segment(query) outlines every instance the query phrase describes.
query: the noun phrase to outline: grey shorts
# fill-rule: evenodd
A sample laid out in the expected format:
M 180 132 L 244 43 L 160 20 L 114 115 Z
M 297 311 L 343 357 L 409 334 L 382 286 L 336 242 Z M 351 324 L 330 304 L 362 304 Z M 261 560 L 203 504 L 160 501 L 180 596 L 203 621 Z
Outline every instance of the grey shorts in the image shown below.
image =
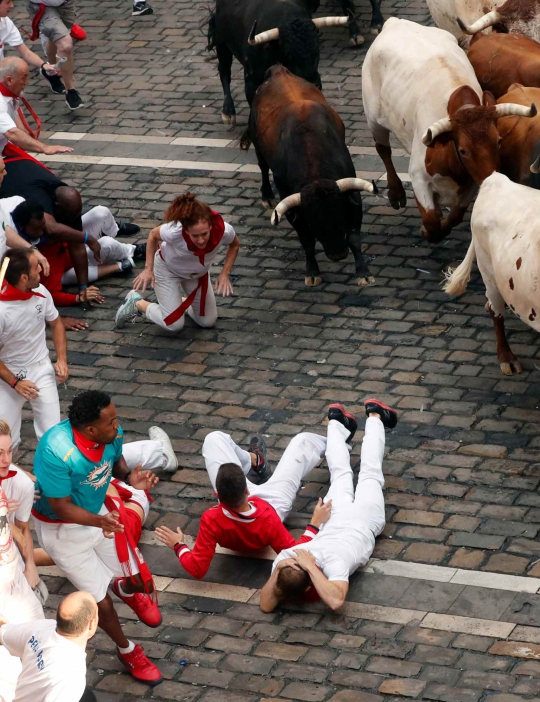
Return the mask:
M 55 42 L 64 37 L 69 35 L 71 28 L 75 21 L 76 12 L 75 5 L 75 0 L 66 0 L 63 4 L 56 7 L 50 6 L 46 6 L 43 16 L 39 24 L 40 33 L 44 35 L 48 39 Z M 40 3 L 28 2 L 26 7 L 31 18 L 33 18 L 39 9 Z

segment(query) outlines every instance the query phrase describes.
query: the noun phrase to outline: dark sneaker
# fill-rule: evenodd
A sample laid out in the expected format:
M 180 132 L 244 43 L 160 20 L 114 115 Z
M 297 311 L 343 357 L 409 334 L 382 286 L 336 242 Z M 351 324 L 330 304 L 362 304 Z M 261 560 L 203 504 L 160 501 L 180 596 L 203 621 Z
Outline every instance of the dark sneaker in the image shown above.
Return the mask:
M 147 244 L 145 243 L 143 244 L 137 244 L 136 243 L 134 252 L 132 256 L 134 260 L 146 259 L 146 254 Z
M 119 229 L 117 235 L 121 237 L 127 237 L 132 236 L 136 234 L 140 231 L 140 227 L 138 225 L 126 222 L 119 224 Z
M 149 15 L 153 14 L 153 9 L 148 3 L 143 0 L 133 3 L 132 16 L 142 16 Z
M 372 412 L 378 413 L 385 428 L 391 429 L 395 427 L 397 423 L 397 415 L 396 411 L 390 408 L 375 398 L 371 398 L 363 401 L 367 415 Z
M 255 454 L 257 458 L 257 465 L 252 468 L 260 478 L 260 484 L 267 482 L 272 475 L 270 468 L 267 462 L 267 451 L 264 439 L 261 435 L 255 435 L 251 438 L 248 451 Z
M 123 259 L 120 262 L 121 268 L 121 272 L 127 272 L 131 271 L 134 267 L 135 266 L 134 261 L 131 257 Z
M 49 82 L 52 92 L 56 94 L 62 94 L 66 93 L 66 88 L 59 74 L 51 75 L 48 74 L 43 67 L 40 70 L 42 76 Z
M 350 434 L 347 441 L 351 441 L 355 434 L 358 427 L 355 417 L 346 411 L 343 405 L 335 403 L 329 406 L 328 411 L 328 420 L 335 420 L 341 423 L 345 428 L 349 430 Z
M 71 89 L 66 92 L 66 98 L 65 100 L 68 107 L 72 110 L 76 110 L 80 108 L 84 107 L 84 103 L 78 91 L 74 89 Z

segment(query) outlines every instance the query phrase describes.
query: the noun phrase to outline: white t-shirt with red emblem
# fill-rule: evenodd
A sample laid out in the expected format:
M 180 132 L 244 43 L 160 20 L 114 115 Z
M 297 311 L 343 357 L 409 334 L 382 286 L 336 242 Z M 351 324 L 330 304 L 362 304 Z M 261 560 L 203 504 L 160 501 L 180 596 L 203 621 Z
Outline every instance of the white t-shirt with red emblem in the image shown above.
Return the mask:
M 19 31 L 13 22 L 9 17 L 0 18 L 0 60 L 4 60 L 4 47 L 7 45 L 14 47 L 23 44 L 23 40 Z
M 230 224 L 226 223 L 223 235 L 219 244 L 211 252 L 199 257 L 196 252 L 189 249 L 186 240 L 187 234 L 184 234 L 182 225 L 178 222 L 172 222 L 161 225 L 159 232 L 163 242 L 160 250 L 161 256 L 171 273 L 183 279 L 196 279 L 201 277 L 206 273 L 216 257 L 221 247 L 230 245 L 234 240 L 236 236 L 234 229 Z

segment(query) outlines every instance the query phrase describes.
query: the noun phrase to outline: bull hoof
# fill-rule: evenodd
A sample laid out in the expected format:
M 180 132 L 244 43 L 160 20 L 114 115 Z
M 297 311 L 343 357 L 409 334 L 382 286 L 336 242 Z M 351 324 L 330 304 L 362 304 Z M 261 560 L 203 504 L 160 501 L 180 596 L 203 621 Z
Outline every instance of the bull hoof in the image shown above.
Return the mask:
M 222 112 L 221 116 L 222 118 L 222 122 L 225 124 L 229 124 L 232 128 L 236 126 L 236 115 L 226 115 L 226 114 Z
M 359 277 L 356 282 L 358 287 L 366 287 L 375 285 L 375 278 L 372 276 L 368 276 L 367 278 Z
M 502 373 L 509 376 L 514 374 L 520 374 L 524 371 L 518 359 L 515 357 L 506 361 L 501 361 L 500 366 Z
M 365 41 L 364 37 L 361 35 L 357 35 L 354 37 L 350 37 L 349 42 L 350 46 L 355 47 L 362 45 Z
M 405 208 L 407 204 L 407 198 L 406 194 L 404 190 L 397 192 L 388 190 L 388 199 L 390 204 L 393 209 L 397 210 Z
M 319 286 L 322 282 L 322 280 L 321 276 L 306 276 L 305 279 L 305 285 L 309 287 L 315 287 Z
M 262 199 L 261 201 L 262 205 L 265 210 L 271 210 L 275 209 L 276 205 L 275 201 L 270 199 Z

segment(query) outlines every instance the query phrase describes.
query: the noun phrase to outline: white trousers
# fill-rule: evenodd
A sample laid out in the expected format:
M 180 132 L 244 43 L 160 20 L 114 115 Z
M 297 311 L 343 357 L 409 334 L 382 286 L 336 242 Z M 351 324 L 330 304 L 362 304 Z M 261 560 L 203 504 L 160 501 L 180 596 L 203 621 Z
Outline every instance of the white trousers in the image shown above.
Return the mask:
M 182 304 L 182 298 L 186 297 L 196 289 L 200 279 L 186 279 L 178 277 L 170 271 L 157 251 L 154 260 L 155 292 L 159 303 L 151 303 L 146 310 L 146 316 L 150 321 L 167 330 L 173 332 L 179 331 L 184 327 L 185 315 L 169 326 L 163 321 Z M 187 314 L 201 327 L 211 327 L 215 325 L 218 316 L 214 293 L 210 280 L 207 291 L 204 312 L 204 316 L 200 316 L 201 289 L 196 294 L 192 306 L 188 308 Z
M 105 598 L 112 577 L 120 577 L 124 575 L 116 551 L 114 539 L 105 538 L 101 529 L 73 524 L 52 524 L 33 519 L 39 542 L 67 578 L 77 589 L 90 592 L 98 603 Z M 139 463 L 147 470 L 162 467 L 164 460 L 162 446 L 158 441 L 141 441 L 124 444 L 123 455 L 129 468 L 133 470 Z M 145 520 L 149 509 L 148 500 L 144 491 L 136 490 L 126 485 L 137 502 L 143 508 Z M 131 573 L 139 573 L 136 561 L 130 551 Z M 106 514 L 108 510 L 103 506 L 99 514 Z
M 382 470 L 385 442 L 384 424 L 376 417 L 367 417 L 361 451 L 360 471 L 355 491 L 353 484 L 353 474 L 350 462 L 350 454 L 346 441 L 348 431 L 338 422 L 334 420 L 329 422 L 327 436 L 326 457 L 330 473 L 330 487 L 324 501 L 332 500 L 332 516 L 322 530 L 322 534 L 334 523 L 344 524 L 353 522 L 366 524 L 376 537 L 385 527 L 385 512 L 383 491 L 384 477 Z M 346 539 L 346 528 L 342 538 Z
M 289 443 L 272 476 L 265 484 L 256 485 L 247 480 L 249 494 L 265 500 L 275 509 L 282 522 L 291 510 L 303 479 L 321 460 L 325 452 L 326 442 L 325 438 L 315 434 L 303 432 L 294 437 Z M 210 481 L 214 489 L 219 468 L 223 463 L 234 463 L 242 468 L 246 476 L 251 468 L 251 458 L 249 453 L 237 445 L 227 433 L 217 431 L 209 434 L 204 441 L 202 451 Z
M 97 206 L 82 216 L 83 227 L 85 232 L 99 240 L 101 246 L 100 259 L 102 264 L 117 262 L 132 256 L 135 250 L 135 245 L 123 243 L 115 240 L 118 230 L 118 226 L 112 214 L 108 208 L 103 206 Z M 86 246 L 88 261 L 88 272 L 89 282 L 95 282 L 98 278 L 98 265 L 91 250 Z M 77 279 L 73 268 L 64 273 L 62 277 L 62 283 L 66 285 L 77 284 Z
M 44 618 L 44 614 L 42 606 L 30 587 L 19 564 L 19 559 L 13 564 L 14 578 L 8 582 L 0 582 L 0 615 L 9 623 L 17 624 Z M 4 646 L 0 646 L 0 697 L 6 702 L 10 702 L 14 699 L 16 686 L 22 667 L 20 659 L 9 654 Z
M 24 368 L 8 367 L 15 375 L 26 372 L 25 379 L 30 380 L 38 386 L 40 395 L 34 400 L 30 401 L 34 418 L 34 429 L 38 440 L 49 429 L 60 421 L 60 405 L 54 368 L 48 358 L 41 362 Z M 20 434 L 22 418 L 22 410 L 26 400 L 6 383 L 0 381 L 0 418 L 6 421 L 10 426 L 13 445 L 15 449 L 20 442 Z

